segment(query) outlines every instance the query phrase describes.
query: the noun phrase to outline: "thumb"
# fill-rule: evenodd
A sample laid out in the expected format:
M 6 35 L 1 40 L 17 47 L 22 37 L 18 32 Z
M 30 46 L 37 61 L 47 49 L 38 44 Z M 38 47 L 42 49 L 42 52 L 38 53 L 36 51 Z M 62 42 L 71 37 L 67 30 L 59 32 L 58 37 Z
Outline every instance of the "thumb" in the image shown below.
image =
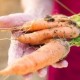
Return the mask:
M 16 26 L 20 26 L 24 24 L 26 21 L 30 21 L 32 19 L 31 16 L 24 13 L 15 13 L 17 14 L 12 14 L 5 16 L 0 17 L 0 28 L 11 28 Z

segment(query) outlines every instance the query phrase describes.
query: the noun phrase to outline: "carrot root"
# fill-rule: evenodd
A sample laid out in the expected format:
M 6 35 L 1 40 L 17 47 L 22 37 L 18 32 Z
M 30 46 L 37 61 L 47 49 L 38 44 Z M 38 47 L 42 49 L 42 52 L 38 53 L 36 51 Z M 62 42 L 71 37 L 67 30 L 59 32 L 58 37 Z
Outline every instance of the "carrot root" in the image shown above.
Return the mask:
M 26 55 L 16 61 L 16 62 L 9 66 L 5 69 L 1 71 L 0 70 L 0 75 L 22 75 L 30 73 L 32 73 L 41 69 L 50 65 L 52 65 L 64 58 L 68 53 L 70 49 L 69 44 L 67 42 L 57 39 L 59 40 L 53 40 L 49 42 L 31 54 L 27 55 Z
M 58 28 L 47 29 L 39 31 L 38 31 L 31 33 L 24 34 L 18 37 L 17 40 L 23 43 L 27 43 L 32 45 L 36 45 L 40 44 L 43 40 L 51 38 L 57 38 L 55 37 L 62 38 L 74 38 L 79 36 L 79 32 L 78 28 L 74 27 L 60 27 Z
M 66 26 L 70 27 L 70 22 L 72 22 L 67 16 L 61 15 L 55 15 L 51 16 L 48 16 L 45 18 L 35 20 L 28 22 L 25 23 L 21 28 L 22 30 L 28 32 L 39 31 L 40 30 L 53 28 L 58 27 L 62 27 Z M 74 26 L 74 25 L 73 24 L 73 26 Z

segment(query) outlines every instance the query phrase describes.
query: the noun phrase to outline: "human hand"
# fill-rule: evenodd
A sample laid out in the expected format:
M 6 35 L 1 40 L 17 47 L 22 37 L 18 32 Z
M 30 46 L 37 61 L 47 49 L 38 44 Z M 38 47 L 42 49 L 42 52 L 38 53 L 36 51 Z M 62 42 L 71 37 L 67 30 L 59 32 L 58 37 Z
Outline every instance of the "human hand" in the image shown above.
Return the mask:
M 8 55 L 8 65 L 11 65 L 17 58 L 21 57 L 26 54 L 29 54 L 36 50 L 38 47 L 30 46 L 27 44 L 20 43 L 19 41 L 14 40 L 12 39 L 21 34 L 21 32 L 17 32 L 16 31 L 12 32 L 11 40 L 12 38 L 11 42 Z M 4 16 L 0 18 L 0 28 L 8 28 L 15 27 L 23 25 L 26 21 L 30 21 L 36 18 L 34 17 L 36 16 L 31 16 L 24 13 L 19 13 L 21 14 L 13 14 L 8 16 Z M 68 65 L 67 61 L 63 60 L 65 61 L 58 62 L 60 63 L 53 64 L 53 67 L 57 68 L 61 68 L 69 66 Z M 38 71 L 38 75 L 41 77 L 44 77 L 47 73 L 47 68 L 43 68 L 45 69 L 42 69 Z M 28 79 L 30 79 L 32 75 L 33 74 L 28 74 L 30 75 L 24 75 L 25 80 Z

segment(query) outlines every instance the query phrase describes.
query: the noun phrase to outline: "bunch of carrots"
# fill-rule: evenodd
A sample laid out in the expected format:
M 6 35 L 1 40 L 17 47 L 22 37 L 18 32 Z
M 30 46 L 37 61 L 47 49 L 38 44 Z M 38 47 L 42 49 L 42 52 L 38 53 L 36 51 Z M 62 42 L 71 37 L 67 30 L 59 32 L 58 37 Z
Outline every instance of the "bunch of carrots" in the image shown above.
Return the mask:
M 50 65 L 52 65 L 56 63 L 66 57 L 70 50 L 70 45 L 71 44 L 75 41 L 75 40 L 71 43 L 72 40 L 78 37 L 80 33 L 78 32 L 80 32 L 77 24 L 76 21 L 73 20 L 71 16 L 71 18 L 64 15 L 55 15 L 51 16 L 46 16 L 45 18 L 39 19 L 32 21 L 26 23 L 21 27 L 16 28 L 16 30 L 20 30 L 23 31 L 23 34 L 22 34 L 15 39 L 23 43 L 33 45 L 33 46 L 36 45 L 43 45 L 40 48 L 28 55 L 26 55 L 22 57 L 17 60 L 11 65 L 7 66 L 4 70 L 0 71 L 0 75 L 11 75 L 15 74 L 18 75 L 22 75 L 30 73 L 32 73 L 41 69 Z M 80 39 L 79 37 L 78 39 Z M 70 44 L 68 43 L 70 42 Z

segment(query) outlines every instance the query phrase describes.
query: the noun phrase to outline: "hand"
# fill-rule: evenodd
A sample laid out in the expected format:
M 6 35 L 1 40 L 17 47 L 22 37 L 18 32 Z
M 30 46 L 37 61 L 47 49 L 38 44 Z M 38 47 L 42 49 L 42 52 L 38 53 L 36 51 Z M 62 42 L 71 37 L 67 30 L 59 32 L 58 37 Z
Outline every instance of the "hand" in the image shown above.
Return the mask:
M 12 39 L 11 42 L 8 55 L 8 65 L 11 65 L 17 58 L 21 57 L 25 54 L 29 54 L 37 49 L 39 47 L 32 47 L 27 44 L 20 43 L 19 41 L 13 40 L 13 38 L 14 38 L 18 35 L 22 33 L 20 32 L 13 32 L 11 38 Z M 17 13 L 19 14 L 14 14 L 6 16 L 0 17 L 0 28 L 8 28 L 15 27 L 23 25 L 26 21 L 29 21 L 35 19 L 35 16 L 31 16 L 24 13 Z M 57 68 L 61 68 L 69 66 L 68 65 L 67 61 L 63 60 L 65 61 L 58 62 L 60 63 L 53 64 L 53 67 Z M 45 69 L 42 69 L 38 71 L 38 75 L 41 77 L 44 77 L 47 73 L 47 68 L 43 68 Z M 25 80 L 31 78 L 32 74 L 28 75 L 24 75 Z

